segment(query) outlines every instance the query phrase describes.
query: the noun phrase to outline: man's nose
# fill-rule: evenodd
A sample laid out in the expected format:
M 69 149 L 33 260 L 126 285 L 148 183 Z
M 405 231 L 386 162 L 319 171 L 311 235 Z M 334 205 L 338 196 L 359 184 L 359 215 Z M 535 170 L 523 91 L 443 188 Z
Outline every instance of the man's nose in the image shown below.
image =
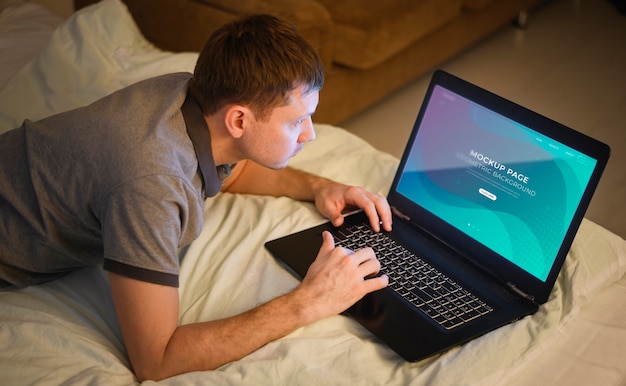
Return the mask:
M 316 135 L 312 121 L 313 120 L 309 117 L 303 122 L 302 131 L 299 138 L 299 142 L 302 143 L 312 141 L 316 138 Z

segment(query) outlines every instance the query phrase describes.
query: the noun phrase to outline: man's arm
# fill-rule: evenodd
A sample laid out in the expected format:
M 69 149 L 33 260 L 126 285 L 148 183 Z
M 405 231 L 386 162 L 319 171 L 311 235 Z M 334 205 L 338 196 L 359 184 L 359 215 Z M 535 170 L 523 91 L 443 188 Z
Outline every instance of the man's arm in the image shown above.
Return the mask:
M 228 192 L 277 196 L 286 196 L 298 200 L 315 202 L 317 209 L 337 227 L 343 223 L 342 211 L 351 207 L 363 209 L 370 220 L 370 224 L 375 231 L 379 231 L 381 222 L 384 230 L 391 231 L 392 219 L 390 208 L 385 197 L 368 191 L 361 187 L 345 185 L 322 177 L 288 167 L 281 170 L 273 170 L 262 166 L 250 161 L 242 161 L 233 169 L 233 173 L 226 181 L 223 190 Z
M 332 236 L 325 231 L 320 252 L 299 287 L 291 292 L 244 313 L 225 319 L 178 326 L 179 304 L 178 289 L 139 281 L 111 273 L 109 275 L 113 299 L 129 356 L 137 377 L 141 380 L 156 380 L 187 372 L 214 369 L 226 363 L 237 360 L 270 342 L 284 336 L 301 327 L 326 317 L 342 312 L 368 293 L 385 287 L 389 281 L 386 276 L 364 279 L 379 272 L 380 266 L 371 249 L 367 248 L 354 253 L 341 248 L 335 248 Z

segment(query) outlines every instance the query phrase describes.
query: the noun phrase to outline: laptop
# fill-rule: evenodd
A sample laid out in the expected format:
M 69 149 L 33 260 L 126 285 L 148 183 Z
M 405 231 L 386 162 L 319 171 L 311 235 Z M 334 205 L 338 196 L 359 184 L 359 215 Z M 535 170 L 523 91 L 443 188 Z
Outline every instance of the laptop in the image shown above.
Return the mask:
M 387 197 L 393 213 L 393 231 L 374 234 L 363 211 L 349 214 L 338 229 L 327 223 L 267 242 L 265 247 L 297 277 L 304 277 L 320 247 L 324 230 L 332 231 L 337 244 L 354 250 L 371 245 L 381 263 L 381 271 L 390 277 L 390 286 L 367 295 L 346 312 L 408 361 L 417 361 L 447 350 L 533 313 L 547 300 L 610 155 L 608 146 L 439 69 L 434 73 Z

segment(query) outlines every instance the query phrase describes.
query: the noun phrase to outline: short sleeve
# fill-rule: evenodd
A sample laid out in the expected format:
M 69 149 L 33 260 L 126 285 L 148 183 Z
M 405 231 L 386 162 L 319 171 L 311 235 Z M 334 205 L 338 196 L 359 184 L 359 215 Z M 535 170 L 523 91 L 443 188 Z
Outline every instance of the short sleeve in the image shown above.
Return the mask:
M 137 179 L 116 188 L 105 196 L 101 209 L 102 232 L 104 247 L 104 269 L 125 276 L 144 281 L 170 286 L 178 286 L 179 261 L 177 250 L 198 237 L 202 227 L 202 201 L 195 188 L 182 179 L 174 176 L 161 176 L 157 175 Z

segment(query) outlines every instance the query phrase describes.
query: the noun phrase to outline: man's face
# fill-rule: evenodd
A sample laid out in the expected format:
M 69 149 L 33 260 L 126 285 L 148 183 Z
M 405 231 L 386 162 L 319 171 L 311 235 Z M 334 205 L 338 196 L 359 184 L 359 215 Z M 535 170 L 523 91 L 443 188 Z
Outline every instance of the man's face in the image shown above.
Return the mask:
M 287 104 L 273 109 L 266 121 L 254 120 L 245 132 L 240 141 L 240 148 L 246 158 L 264 166 L 274 169 L 281 169 L 287 166 L 289 159 L 296 155 L 302 148 L 304 143 L 316 139 L 311 117 L 317 106 L 319 99 L 319 92 L 314 90 L 304 94 L 305 87 L 301 86 L 293 90 L 287 99 Z

